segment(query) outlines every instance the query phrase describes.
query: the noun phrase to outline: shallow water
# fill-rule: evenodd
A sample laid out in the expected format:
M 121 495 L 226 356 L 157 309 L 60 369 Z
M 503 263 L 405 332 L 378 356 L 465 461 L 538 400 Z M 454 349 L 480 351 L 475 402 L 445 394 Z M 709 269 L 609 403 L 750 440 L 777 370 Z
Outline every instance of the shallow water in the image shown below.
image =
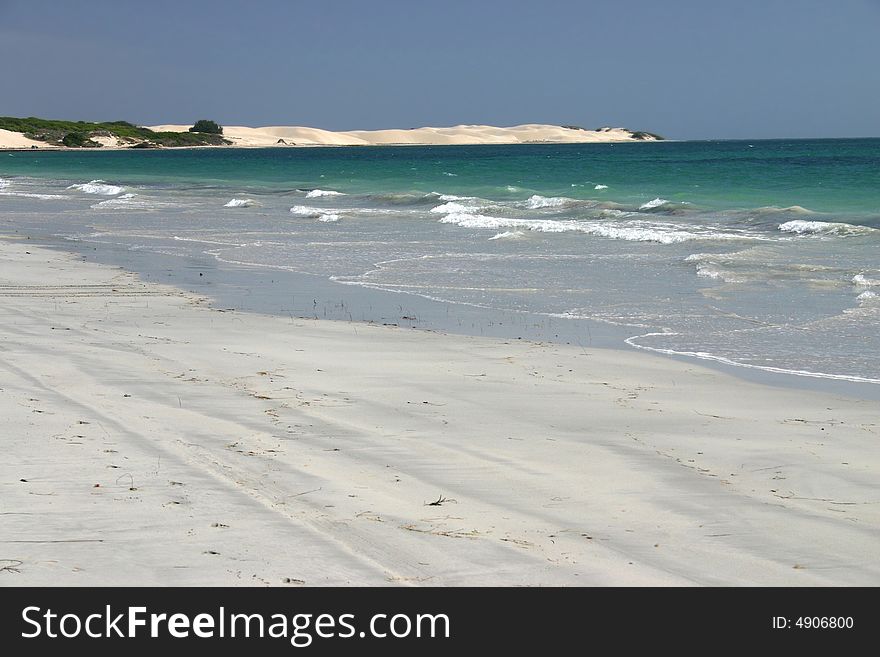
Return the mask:
M 388 321 L 405 315 L 403 298 L 433 300 L 449 314 L 476 325 L 478 317 L 552 327 L 547 335 L 582 335 L 578 322 L 612 343 L 761 371 L 880 384 L 880 139 L 452 147 L 346 148 L 29 153 L 0 154 L 0 213 L 6 233 L 14 230 L 57 237 L 77 247 L 118 254 L 163 256 L 163 262 L 215 262 L 214 280 L 244 270 L 312 275 L 345 298 L 346 310 L 331 310 L 332 317 Z M 317 304 L 291 301 L 288 287 L 265 285 L 259 305 L 321 316 Z M 425 312 L 422 304 L 422 327 L 450 328 L 441 311 Z

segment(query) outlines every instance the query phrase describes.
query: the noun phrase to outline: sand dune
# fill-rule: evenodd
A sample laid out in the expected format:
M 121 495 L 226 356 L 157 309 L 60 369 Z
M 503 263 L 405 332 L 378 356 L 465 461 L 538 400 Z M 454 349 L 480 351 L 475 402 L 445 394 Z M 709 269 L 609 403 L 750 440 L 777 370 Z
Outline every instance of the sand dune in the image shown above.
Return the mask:
M 281 138 L 289 145 L 460 145 L 483 144 L 550 143 L 576 143 L 634 141 L 631 131 L 621 128 L 614 128 L 601 131 L 583 130 L 540 124 L 526 124 L 512 127 L 499 127 L 484 125 L 462 125 L 451 127 L 426 127 L 411 129 L 365 130 L 336 132 L 309 127 L 273 126 L 256 128 L 237 126 L 224 126 L 224 136 L 238 146 L 264 147 L 276 145 Z M 154 131 L 186 131 L 190 125 L 167 125 L 149 126 Z
M 500 127 L 484 125 L 463 125 L 451 127 L 426 127 L 411 129 L 361 130 L 337 132 L 316 128 L 292 126 L 270 126 L 264 127 L 224 126 L 224 137 L 240 147 L 302 146 L 436 145 L 512 144 L 523 143 L 585 143 L 639 141 L 633 138 L 633 132 L 623 128 L 610 128 L 599 131 L 574 129 L 542 124 L 526 124 L 512 127 Z M 29 139 L 20 133 L 0 129 L 0 149 L 28 149 L 34 146 L 43 149 L 63 147 Z M 107 149 L 129 147 L 114 137 L 92 137 Z M 149 126 L 154 131 L 182 132 L 188 130 L 191 125 L 169 124 Z
M 55 148 L 60 148 L 44 142 L 33 140 L 26 137 L 21 133 L 2 129 L 0 129 L 0 149 L 28 149 L 34 146 L 44 149 Z

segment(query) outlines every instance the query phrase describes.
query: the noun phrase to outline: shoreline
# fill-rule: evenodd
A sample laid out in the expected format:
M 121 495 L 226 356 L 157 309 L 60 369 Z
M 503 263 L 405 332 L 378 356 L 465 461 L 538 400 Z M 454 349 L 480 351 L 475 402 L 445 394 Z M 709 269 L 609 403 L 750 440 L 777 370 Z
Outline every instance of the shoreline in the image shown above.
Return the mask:
M 1 557 L 19 562 L 8 584 L 66 584 L 321 585 L 325 584 L 534 585 L 871 585 L 880 582 L 876 560 L 878 516 L 876 404 L 829 394 L 764 386 L 695 364 L 641 353 L 429 332 L 363 324 L 276 317 L 208 308 L 207 298 L 142 280 L 133 273 L 6 237 L 0 240 L 0 365 L 5 371 L 0 403 L 9 426 L 8 458 L 2 465 L 4 492 L 3 534 L 16 537 Z
M 404 291 L 394 292 L 341 283 L 317 274 L 229 263 L 221 260 L 151 254 L 144 260 L 138 253 L 104 244 L 97 251 L 88 243 L 43 236 L 38 238 L 31 234 L 28 238 L 45 247 L 88 257 L 93 261 L 132 272 L 144 280 L 173 286 L 199 296 L 210 296 L 209 305 L 281 318 L 316 319 L 315 314 L 304 308 L 283 307 L 271 302 L 274 297 L 270 292 L 267 299 L 256 299 L 260 290 L 285 285 L 297 290 L 296 296 L 301 299 L 322 299 L 322 320 L 373 325 L 390 323 L 415 330 L 444 334 L 501 339 L 518 339 L 580 348 L 587 347 L 643 354 L 707 368 L 747 382 L 790 390 L 804 390 L 869 401 L 880 401 L 880 385 L 841 375 L 812 372 L 802 373 L 741 364 L 723 359 L 668 352 L 631 344 L 641 337 L 619 326 L 593 320 L 552 317 L 511 309 L 495 309 L 443 301 Z M 358 305 L 377 309 L 385 305 L 386 315 L 374 311 L 371 319 L 353 318 Z M 205 271 L 208 278 L 185 273 Z M 546 328 L 539 327 L 538 320 L 546 321 Z M 357 301 L 367 294 L 370 301 Z M 401 296 L 409 303 L 399 303 Z

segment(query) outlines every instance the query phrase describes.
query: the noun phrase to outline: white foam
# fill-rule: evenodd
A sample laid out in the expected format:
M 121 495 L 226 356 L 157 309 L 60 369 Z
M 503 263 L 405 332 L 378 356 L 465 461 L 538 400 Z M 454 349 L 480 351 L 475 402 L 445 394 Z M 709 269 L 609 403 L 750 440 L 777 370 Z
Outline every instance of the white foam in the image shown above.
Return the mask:
M 327 214 L 322 214 L 318 217 L 318 221 L 323 222 L 336 222 L 340 220 L 340 215 L 332 213 L 325 213 Z
M 723 280 L 723 274 L 716 270 L 710 268 L 706 266 L 698 266 L 697 269 L 697 275 L 701 277 L 709 278 L 714 279 L 719 279 Z
M 525 202 L 525 206 L 530 209 L 537 209 L 555 207 L 563 207 L 577 202 L 576 200 L 564 197 L 546 197 L 539 195 L 533 195 Z
M 725 357 L 706 352 L 687 351 L 653 347 L 638 344 L 637 339 L 658 336 L 667 337 L 677 335 L 677 333 L 665 332 L 653 332 L 627 338 L 623 341 L 634 348 L 669 355 L 684 356 L 713 361 L 731 366 L 799 376 L 864 383 L 880 384 L 880 379 L 849 375 L 818 372 L 806 370 L 799 370 L 757 365 L 739 362 Z
M 327 211 L 309 206 L 304 206 L 298 205 L 290 208 L 289 212 L 294 215 L 304 217 L 315 218 L 320 216 Z
M 257 205 L 257 202 L 252 199 L 247 198 L 245 199 L 241 199 L 233 198 L 222 207 L 232 208 L 243 207 L 249 207 Z
M 497 217 L 467 212 L 454 212 L 440 219 L 440 223 L 454 224 L 465 228 L 492 229 L 520 228 L 531 231 L 549 233 L 578 232 L 613 239 L 629 241 L 655 242 L 663 244 L 671 244 L 697 240 L 727 240 L 758 239 L 758 237 L 744 233 L 722 232 L 707 228 L 697 232 L 691 231 L 680 225 L 666 222 L 650 222 L 637 220 L 625 222 L 601 222 L 589 221 L 524 219 Z
M 469 200 L 474 197 L 464 197 L 455 195 L 447 194 L 438 194 L 439 200 L 444 201 L 450 201 Z M 436 194 L 434 191 L 432 194 Z
M 127 193 L 116 197 L 95 203 L 90 206 L 92 209 L 99 210 L 117 209 L 124 210 L 149 210 L 167 207 L 180 207 L 176 203 L 141 197 L 135 194 Z
M 703 253 L 698 253 L 689 255 L 685 258 L 685 262 L 701 262 L 709 258 L 713 257 L 713 254 Z
M 3 179 L 0 179 L 0 195 L 6 196 L 41 199 L 45 200 L 69 198 L 68 196 L 55 194 L 45 194 L 28 192 L 8 191 L 6 190 L 12 185 L 11 181 Z
M 861 286 L 869 287 L 880 286 L 880 280 L 870 278 L 861 273 L 856 275 L 851 279 L 853 284 Z
M 647 210 L 659 207 L 668 203 L 668 200 L 657 197 L 651 201 L 645 203 L 640 206 L 638 210 Z
M 506 185 L 506 190 L 509 192 L 514 193 L 520 190 L 520 188 L 515 186 L 510 185 Z
M 313 198 L 333 196 L 340 196 L 345 194 L 337 191 L 329 190 L 314 189 L 310 191 L 306 194 L 306 198 Z
M 430 212 L 442 214 L 459 213 L 468 213 L 478 211 L 485 207 L 472 202 L 464 203 L 458 201 L 472 201 L 476 199 L 460 197 L 455 197 L 459 200 L 453 200 L 431 208 Z
M 866 302 L 873 301 L 877 299 L 880 299 L 880 295 L 875 292 L 871 291 L 864 291 L 857 296 L 857 300 L 861 302 Z
M 601 184 L 597 184 L 594 186 L 594 190 L 603 190 L 608 188 L 608 186 L 606 185 Z
M 67 189 L 76 189 L 88 194 L 104 195 L 111 196 L 120 194 L 124 191 L 124 187 L 109 184 L 102 180 L 94 180 L 87 183 L 83 183 L 70 185 Z
M 839 222 L 833 222 L 798 220 L 792 220 L 779 225 L 778 230 L 789 233 L 801 235 L 837 236 L 856 235 L 861 235 L 868 234 L 877 230 L 873 228 L 865 226 L 861 226 Z
M 0 195 L 5 196 L 32 198 L 45 200 L 70 198 L 68 196 L 53 194 L 45 194 L 25 192 L 7 191 L 0 191 Z
M 490 241 L 495 240 L 509 240 L 520 239 L 525 237 L 525 232 L 518 230 L 512 231 L 506 231 L 498 233 L 492 237 L 489 238 Z

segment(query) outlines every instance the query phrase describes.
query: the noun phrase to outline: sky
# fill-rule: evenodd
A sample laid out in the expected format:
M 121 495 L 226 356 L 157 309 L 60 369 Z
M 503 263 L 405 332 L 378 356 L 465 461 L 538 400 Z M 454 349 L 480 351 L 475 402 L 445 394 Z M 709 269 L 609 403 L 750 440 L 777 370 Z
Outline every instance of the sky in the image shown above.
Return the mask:
M 572 124 L 590 128 L 608 125 L 651 131 L 676 139 L 880 136 L 880 0 L 544 0 L 531 2 L 484 0 L 211 0 L 0 0 L 0 60 L 4 68 L 0 97 L 0 115 L 92 120 L 127 120 L 138 124 L 187 123 L 206 117 L 227 125 L 304 125 L 336 130 L 476 124 L 513 125 L 524 123 Z

